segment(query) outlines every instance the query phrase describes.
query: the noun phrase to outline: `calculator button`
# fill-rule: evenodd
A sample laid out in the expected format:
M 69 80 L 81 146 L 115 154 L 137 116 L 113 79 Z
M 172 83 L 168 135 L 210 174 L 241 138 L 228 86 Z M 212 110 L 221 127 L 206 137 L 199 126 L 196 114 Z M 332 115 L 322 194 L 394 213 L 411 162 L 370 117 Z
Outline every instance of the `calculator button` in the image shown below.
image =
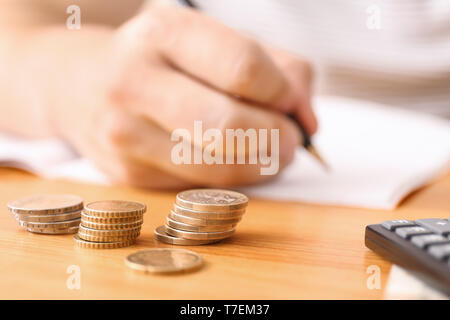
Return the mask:
M 427 235 L 417 235 L 412 237 L 411 242 L 415 245 L 420 248 L 425 248 L 433 244 L 437 244 L 450 243 L 450 239 L 448 239 L 440 235 L 436 234 L 431 234 Z
M 444 219 L 440 219 L 434 218 L 432 219 L 422 219 L 416 220 L 417 224 L 429 229 L 436 233 L 443 234 L 443 235 L 448 234 L 450 234 L 450 221 Z
M 443 245 L 434 245 L 430 246 L 428 250 L 429 254 L 438 259 L 441 260 L 449 256 L 450 256 L 450 244 L 447 244 Z
M 407 227 L 397 228 L 395 232 L 396 234 L 405 239 L 409 239 L 411 236 L 415 235 L 419 235 L 432 234 L 432 231 L 429 230 L 419 226 L 416 226 L 412 227 Z
M 417 225 L 412 221 L 408 220 L 389 220 L 388 221 L 384 221 L 381 225 L 386 229 L 392 231 L 399 227 L 408 227 Z

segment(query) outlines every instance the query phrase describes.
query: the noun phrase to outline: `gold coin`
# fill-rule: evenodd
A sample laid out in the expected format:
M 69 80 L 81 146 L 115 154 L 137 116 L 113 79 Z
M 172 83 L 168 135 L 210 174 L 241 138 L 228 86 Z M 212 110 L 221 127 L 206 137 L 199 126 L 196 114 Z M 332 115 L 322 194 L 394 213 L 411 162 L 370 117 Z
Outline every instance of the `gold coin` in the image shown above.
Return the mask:
M 134 222 L 143 219 L 143 214 L 138 214 L 134 216 L 126 217 L 117 217 L 119 218 L 111 217 L 98 217 L 89 215 L 83 212 L 81 214 L 81 218 L 85 221 L 94 222 L 92 223 L 111 224 L 118 224 Z
M 241 219 L 242 218 L 226 219 L 200 219 L 189 217 L 184 216 L 171 211 L 168 216 L 173 220 L 187 224 L 197 226 L 205 226 L 220 225 L 224 225 L 237 224 Z
M 46 223 L 40 222 L 31 222 L 19 221 L 19 224 L 23 227 L 27 228 L 44 229 L 64 229 L 72 227 L 78 227 L 80 224 L 81 219 L 77 218 L 79 219 L 67 220 L 69 221 L 50 222 Z
M 27 228 L 27 231 L 32 233 L 45 234 L 63 235 L 64 234 L 73 234 L 78 232 L 78 227 L 70 227 L 72 228 L 60 229 L 51 229 L 47 228 L 43 229 L 35 228 Z
M 125 264 L 130 268 L 146 272 L 159 273 L 178 272 L 196 269 L 202 265 L 203 261 L 202 257 L 196 253 L 188 250 L 178 249 L 149 249 L 139 251 L 128 256 L 125 260 Z
M 89 234 L 87 234 L 79 230 L 78 235 L 81 239 L 92 242 L 120 242 L 132 240 L 136 239 L 139 235 L 139 233 L 135 234 L 116 236 L 96 236 Z
M 15 220 L 26 222 L 46 223 L 51 222 L 58 222 L 71 220 L 80 218 L 81 216 L 81 211 L 75 211 L 77 212 L 61 214 L 43 215 L 39 215 L 17 214 L 13 214 L 13 216 L 17 219 Z
M 82 239 L 77 235 L 74 235 L 74 241 L 75 239 L 77 245 L 84 248 L 101 249 L 110 249 L 126 247 L 134 244 L 136 240 L 131 240 L 120 242 L 103 242 L 103 243 L 87 241 Z
M 248 205 L 248 198 L 242 194 L 234 191 L 215 189 L 192 189 L 194 190 L 189 190 L 178 193 L 176 197 L 176 204 L 182 207 L 199 211 L 216 213 L 223 212 L 228 212 L 243 209 Z
M 172 219 L 168 216 L 166 219 L 166 224 L 172 228 L 184 231 L 201 232 L 208 232 L 227 231 L 233 229 L 236 225 L 223 225 L 201 226 L 195 226 L 176 221 Z
M 238 210 L 224 213 L 224 212 L 215 213 L 211 212 L 207 212 L 199 211 L 191 209 L 184 208 L 174 203 L 174 207 L 173 211 L 178 214 L 185 216 L 200 219 L 226 220 L 240 218 L 241 218 L 245 212 L 245 208 Z
M 140 232 L 140 226 L 132 228 L 126 229 L 101 230 L 89 228 L 82 225 L 80 225 L 80 232 L 94 236 L 100 237 L 111 236 L 121 236 L 134 235 L 138 235 Z
M 139 227 L 143 224 L 143 220 L 139 220 L 134 222 L 118 224 L 108 224 L 96 223 L 88 221 L 81 219 L 81 225 L 88 228 L 100 230 L 110 230 L 129 229 Z
M 173 236 L 180 238 L 191 240 L 221 240 L 229 237 L 235 233 L 235 229 L 232 229 L 228 231 L 216 232 L 195 232 L 178 230 L 166 225 L 165 228 L 166 233 Z
M 8 209 L 12 212 L 19 214 L 41 215 L 58 214 L 68 213 L 81 210 L 83 207 L 83 200 L 79 196 L 63 194 L 44 194 L 42 195 L 33 195 L 15 200 L 8 203 Z
M 86 204 L 84 208 L 84 212 L 89 215 L 99 217 L 127 217 L 139 215 L 145 213 L 146 209 L 146 205 L 138 202 L 115 200 L 109 200 L 105 201 L 99 201 Z
M 164 226 L 159 226 L 154 230 L 155 239 L 161 242 L 169 244 L 178 245 L 192 246 L 209 244 L 217 242 L 219 240 L 189 240 L 172 236 L 166 233 L 166 227 Z

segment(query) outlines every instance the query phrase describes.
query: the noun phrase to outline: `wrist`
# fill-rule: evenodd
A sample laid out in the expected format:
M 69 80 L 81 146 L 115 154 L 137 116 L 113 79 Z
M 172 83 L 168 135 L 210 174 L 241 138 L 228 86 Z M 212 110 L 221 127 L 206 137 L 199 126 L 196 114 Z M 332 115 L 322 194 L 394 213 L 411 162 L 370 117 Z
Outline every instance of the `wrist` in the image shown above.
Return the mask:
M 53 134 L 71 140 L 76 134 L 77 127 L 97 105 L 104 102 L 103 98 L 105 84 L 108 79 L 111 68 L 111 42 L 113 31 L 104 27 L 88 26 L 78 31 L 60 30 L 51 36 L 53 49 L 50 59 L 46 62 L 50 73 L 44 78 L 48 80 L 42 89 L 42 105 L 45 121 Z

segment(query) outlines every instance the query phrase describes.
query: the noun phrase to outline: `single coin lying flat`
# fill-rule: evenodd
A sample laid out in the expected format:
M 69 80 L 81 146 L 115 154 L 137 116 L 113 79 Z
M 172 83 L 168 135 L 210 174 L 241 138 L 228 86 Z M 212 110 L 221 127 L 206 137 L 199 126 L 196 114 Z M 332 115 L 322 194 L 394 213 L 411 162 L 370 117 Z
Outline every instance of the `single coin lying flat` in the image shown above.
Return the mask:
M 128 217 L 132 216 L 141 215 L 146 212 L 146 205 L 138 202 L 129 201 L 113 200 L 102 201 L 92 202 L 88 204 L 84 207 L 84 213 L 91 216 L 100 217 L 117 217 L 115 218 L 124 217 Z
M 59 194 L 44 194 L 42 195 L 34 195 L 21 198 L 8 203 L 8 209 L 12 212 L 16 214 L 43 215 L 58 214 L 71 213 L 69 212 L 80 211 L 83 207 L 83 201 L 81 197 L 75 195 Z
M 173 210 L 169 213 L 168 217 L 176 221 L 196 226 L 212 226 L 225 225 L 236 224 L 241 221 L 241 217 L 237 218 L 229 219 L 202 219 L 194 218 L 175 213 Z
M 234 228 L 230 230 L 219 232 L 200 232 L 184 231 L 173 228 L 167 225 L 165 227 L 166 229 L 166 233 L 175 237 L 191 240 L 222 240 L 229 237 L 235 233 L 235 229 Z
M 164 243 L 175 245 L 193 246 L 210 244 L 218 241 L 216 240 L 190 240 L 177 237 L 169 235 L 166 231 L 166 226 L 163 225 L 156 228 L 154 232 L 155 238 L 157 240 Z
M 78 234 L 76 234 L 75 236 L 74 234 L 74 239 L 78 246 L 83 248 L 100 249 L 112 249 L 126 247 L 131 245 L 135 243 L 135 239 L 131 240 L 122 241 L 102 242 L 94 242 L 85 240 L 81 238 L 80 238 Z
M 78 232 L 78 226 L 74 227 L 72 227 L 64 229 L 52 229 L 46 228 L 42 229 L 38 228 L 31 228 L 27 227 L 26 229 L 28 232 L 35 233 L 51 235 L 58 235 L 73 234 Z
M 180 222 L 177 221 L 172 219 L 169 216 L 166 218 L 166 222 L 167 226 L 180 230 L 184 231 L 201 232 L 210 232 L 227 231 L 232 229 L 235 228 L 236 224 L 217 225 L 203 226 L 197 226 L 184 223 Z
M 176 204 L 181 207 L 204 212 L 221 213 L 245 209 L 248 203 L 248 198 L 244 195 L 238 192 L 228 190 L 214 189 L 191 189 L 193 190 L 188 190 L 178 193 L 176 197 Z
M 128 256 L 125 260 L 125 264 L 130 268 L 146 272 L 159 273 L 165 273 L 192 270 L 201 266 L 203 262 L 202 257 L 196 253 L 188 250 L 178 249 L 151 249 L 147 250 L 142 250 Z
M 27 222 L 44 223 L 59 222 L 71 220 L 75 219 L 80 218 L 81 211 L 76 211 L 74 212 L 62 214 L 37 215 L 21 214 L 13 214 L 13 215 L 17 221 Z
M 184 216 L 198 219 L 211 220 L 225 220 L 238 219 L 243 216 L 245 212 L 245 208 L 227 212 L 211 212 L 199 211 L 191 209 L 181 207 L 175 203 L 173 209 L 174 213 Z

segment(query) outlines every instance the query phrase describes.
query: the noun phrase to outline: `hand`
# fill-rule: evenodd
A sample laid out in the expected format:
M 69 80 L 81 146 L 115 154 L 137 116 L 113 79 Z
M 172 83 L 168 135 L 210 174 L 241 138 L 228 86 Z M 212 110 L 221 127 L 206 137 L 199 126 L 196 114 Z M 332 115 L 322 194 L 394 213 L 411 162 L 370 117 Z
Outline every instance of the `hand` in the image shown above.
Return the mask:
M 203 129 L 216 128 L 225 134 L 225 129 L 280 129 L 279 164 L 282 169 L 292 160 L 295 149 L 301 144 L 301 137 L 297 128 L 283 113 L 294 112 L 310 133 L 315 133 L 317 125 L 310 103 L 311 68 L 307 62 L 276 49 L 266 49 L 253 40 L 247 38 L 203 15 L 184 9 L 164 8 L 144 12 L 124 25 L 111 37 L 105 36 L 103 41 L 92 41 L 89 56 L 90 62 L 83 61 L 79 68 L 83 68 L 83 76 L 68 76 L 78 96 L 54 106 L 50 113 L 59 132 L 73 144 L 83 154 L 92 160 L 116 182 L 138 186 L 164 188 L 184 188 L 194 186 L 225 186 L 251 184 L 271 178 L 260 174 L 260 164 L 209 165 L 205 164 L 177 165 L 171 161 L 171 151 L 176 142 L 169 140 L 174 129 L 185 128 L 193 135 L 194 120 L 202 120 Z

